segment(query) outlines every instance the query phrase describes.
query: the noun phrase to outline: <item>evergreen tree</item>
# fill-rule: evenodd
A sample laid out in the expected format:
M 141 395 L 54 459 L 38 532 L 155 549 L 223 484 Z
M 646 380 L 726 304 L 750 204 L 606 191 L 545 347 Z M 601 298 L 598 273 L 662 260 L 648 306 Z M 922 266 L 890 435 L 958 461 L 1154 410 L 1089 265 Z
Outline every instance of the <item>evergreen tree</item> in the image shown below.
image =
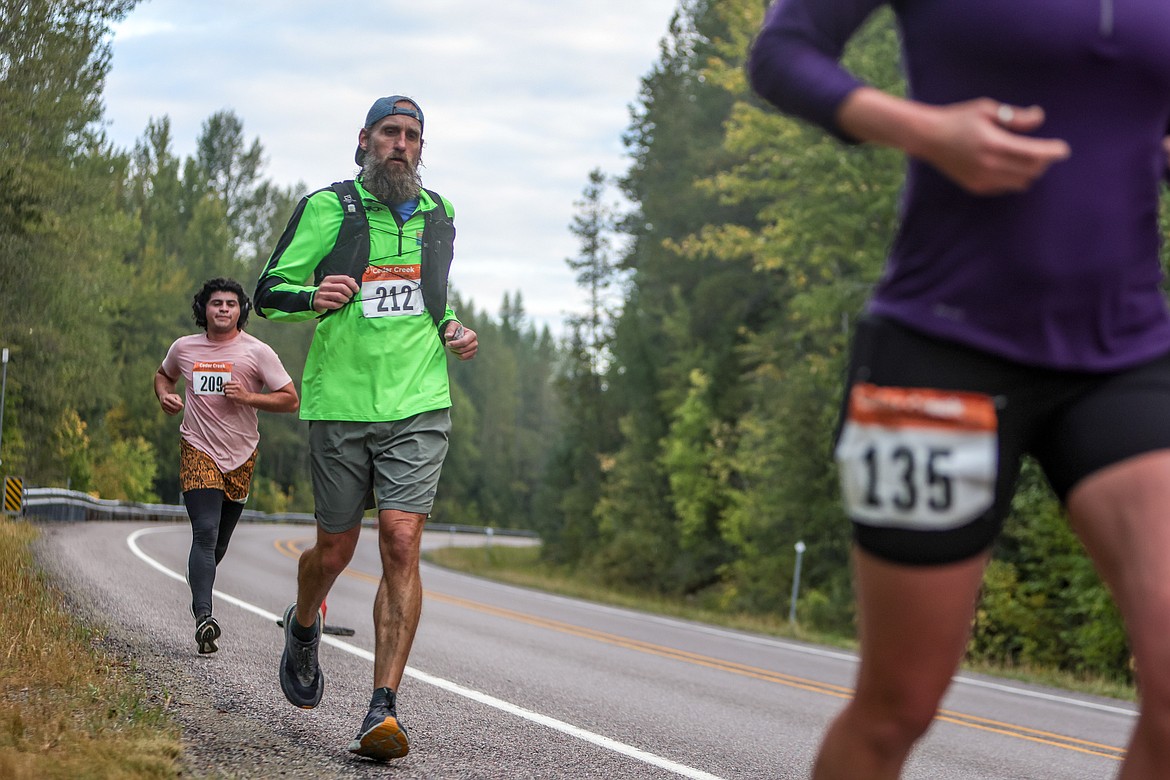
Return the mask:
M 635 207 L 620 223 L 629 243 L 619 265 L 629 274 L 626 299 L 613 330 L 613 363 L 608 378 L 611 410 L 620 420 L 621 444 L 608 454 L 614 468 L 608 470 L 598 506 L 603 564 L 614 578 L 633 577 L 645 582 L 647 572 L 658 572 L 657 590 L 694 594 L 716 585 L 730 552 L 718 529 L 731 494 L 719 483 L 727 477 L 701 467 L 675 472 L 692 453 L 713 469 L 722 469 L 733 444 L 731 423 L 742 409 L 738 348 L 750 328 L 767 314 L 768 286 L 752 273 L 750 260 L 726 258 L 686 244 L 687 238 L 712 221 L 741 222 L 749 231 L 755 216 L 751 205 L 722 198 L 702 181 L 729 164 L 721 142 L 733 99 L 703 74 L 723 22 L 708 1 L 692 0 L 681 5 L 661 46 L 661 57 L 644 82 L 626 139 L 633 165 L 622 180 L 623 191 Z M 699 492 L 706 494 L 701 510 L 693 500 Z
M 607 292 L 614 283 L 617 270 L 611 259 L 610 241 L 613 229 L 613 210 L 605 201 L 605 176 L 598 170 L 593 170 L 569 230 L 579 239 L 580 255 L 565 261 L 577 274 L 577 283 L 588 291 L 588 311 L 568 318 L 571 335 L 558 384 L 566 422 L 561 439 L 548 468 L 546 488 L 557 497 L 545 514 L 540 529 L 545 532 L 545 553 L 550 559 L 578 564 L 597 550 L 598 521 L 593 511 L 599 500 L 606 459 L 616 442 L 617 430 L 613 416 L 609 413 L 606 388 L 610 359 L 611 317 Z
M 490 359 L 465 362 L 448 358 L 452 387 L 452 438 L 434 514 L 443 522 L 511 528 L 533 528 L 537 520 L 536 494 L 561 424 L 552 381 L 557 359 L 557 347 L 546 330 L 539 336 L 527 319 L 519 293 L 504 295 L 498 323 L 452 294 L 452 305 L 466 325 L 477 332 L 482 349 Z
M 52 445 L 54 425 L 65 418 L 91 416 L 107 406 L 126 377 L 118 375 L 111 359 L 110 313 L 125 295 L 128 279 L 118 261 L 128 241 L 131 228 L 118 209 L 117 188 L 124 161 L 112 151 L 101 132 L 101 91 L 109 67 L 108 28 L 135 4 L 127 0 L 34 0 L 0 4 L 0 344 L 10 349 L 3 442 L 4 472 L 23 474 L 30 483 L 64 484 L 69 478 Z

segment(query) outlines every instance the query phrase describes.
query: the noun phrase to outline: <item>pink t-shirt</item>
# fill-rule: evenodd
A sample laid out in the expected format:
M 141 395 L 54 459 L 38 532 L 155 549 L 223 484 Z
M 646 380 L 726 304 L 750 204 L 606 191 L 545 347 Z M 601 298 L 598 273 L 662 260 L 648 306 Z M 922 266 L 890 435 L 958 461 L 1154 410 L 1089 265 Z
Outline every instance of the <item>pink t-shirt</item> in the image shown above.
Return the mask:
M 263 389 L 278 390 L 292 381 L 275 352 L 268 345 L 240 330 L 236 337 L 227 342 L 213 342 L 203 333 L 181 337 L 172 344 L 162 364 L 162 370 L 168 377 L 176 378 L 181 375 L 186 384 L 183 417 L 180 429 L 181 437 L 195 448 L 211 457 L 221 471 L 230 472 L 245 463 L 255 450 L 259 441 L 257 410 L 253 407 L 236 403 L 225 396 L 223 389 L 227 381 L 238 380 L 249 392 L 259 392 Z

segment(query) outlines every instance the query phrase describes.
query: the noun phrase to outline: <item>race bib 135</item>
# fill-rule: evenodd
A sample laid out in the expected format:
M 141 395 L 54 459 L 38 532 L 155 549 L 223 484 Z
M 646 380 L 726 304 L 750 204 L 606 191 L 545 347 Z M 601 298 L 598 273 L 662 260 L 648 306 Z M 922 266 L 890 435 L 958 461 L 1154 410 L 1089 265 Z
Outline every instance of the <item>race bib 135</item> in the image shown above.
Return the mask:
M 844 502 L 852 520 L 869 525 L 941 531 L 971 522 L 993 505 L 997 464 L 997 421 L 993 399 L 984 394 L 916 388 L 884 387 L 857 383 L 851 390 L 846 417 L 835 455 L 839 466 Z

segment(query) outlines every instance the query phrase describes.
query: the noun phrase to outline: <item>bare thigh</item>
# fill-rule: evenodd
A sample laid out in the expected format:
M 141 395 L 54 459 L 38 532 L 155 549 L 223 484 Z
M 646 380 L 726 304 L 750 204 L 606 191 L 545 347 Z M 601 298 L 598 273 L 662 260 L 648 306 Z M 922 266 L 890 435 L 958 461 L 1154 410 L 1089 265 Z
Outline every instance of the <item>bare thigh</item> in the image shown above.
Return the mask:
M 966 649 L 987 556 L 981 555 L 951 564 L 932 566 L 911 566 L 887 562 L 857 548 L 854 555 L 861 642 L 861 659 L 855 705 L 878 717 L 906 721 L 909 727 L 926 729 Z
M 1098 471 L 1080 481 L 1070 492 L 1067 503 L 1072 526 L 1084 544 L 1100 575 L 1111 591 L 1126 624 L 1140 679 L 1152 683 L 1170 664 L 1170 644 L 1165 640 L 1170 634 L 1170 450 L 1159 450 L 1130 458 Z

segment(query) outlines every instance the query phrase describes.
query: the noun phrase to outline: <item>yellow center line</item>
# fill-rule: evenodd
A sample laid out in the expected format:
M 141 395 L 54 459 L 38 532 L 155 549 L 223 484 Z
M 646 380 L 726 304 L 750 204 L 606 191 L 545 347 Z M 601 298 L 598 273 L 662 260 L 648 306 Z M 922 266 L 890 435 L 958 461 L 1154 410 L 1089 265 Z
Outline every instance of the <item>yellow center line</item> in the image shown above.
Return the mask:
M 556 620 L 543 618 L 458 597 L 426 590 L 426 598 L 514 621 L 631 650 L 769 682 L 792 688 L 844 699 L 852 697 L 852 688 L 785 674 L 761 668 L 595 630 Z M 1122 760 L 1126 752 L 1124 748 L 950 710 L 940 710 L 936 717 L 938 721 L 1100 757 Z M 312 543 L 313 539 L 303 538 L 292 540 L 279 540 L 274 544 L 281 553 L 294 558 L 301 553 L 298 543 Z M 343 574 L 376 585 L 381 578 L 348 567 Z
M 1023 726 L 941 709 L 936 717 L 940 721 L 979 730 L 1002 734 L 1025 740 L 1059 747 L 1091 755 L 1123 760 L 1126 752 L 1124 748 Z

